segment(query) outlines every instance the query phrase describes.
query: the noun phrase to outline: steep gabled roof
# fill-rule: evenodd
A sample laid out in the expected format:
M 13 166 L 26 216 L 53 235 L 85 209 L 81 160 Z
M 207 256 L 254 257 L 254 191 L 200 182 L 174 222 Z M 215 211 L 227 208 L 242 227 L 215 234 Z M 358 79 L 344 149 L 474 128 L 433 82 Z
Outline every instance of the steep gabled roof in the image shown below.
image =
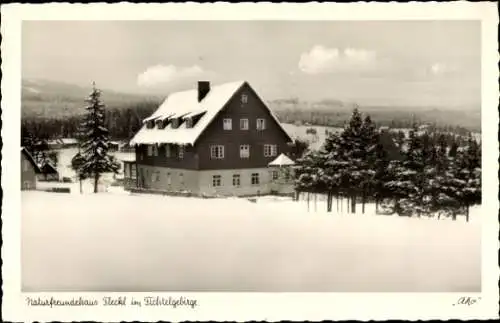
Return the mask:
M 275 159 L 268 164 L 268 166 L 278 166 L 276 167 L 285 166 L 291 166 L 296 164 L 289 158 L 289 157 L 282 153 Z
M 173 93 L 168 97 L 152 115 L 143 120 L 143 126 L 133 138 L 130 142 L 131 145 L 142 144 L 158 144 L 165 143 L 182 144 L 184 145 L 189 144 L 194 145 L 200 136 L 207 127 L 241 87 L 248 83 L 244 81 L 237 81 L 212 87 L 206 96 L 199 103 L 197 89 Z M 191 128 L 187 128 L 185 122 L 181 123 L 176 129 L 169 123 L 161 130 L 156 126 L 152 128 L 147 127 L 146 122 L 151 121 L 179 118 L 183 119 L 196 116 L 202 115 L 199 121 Z M 282 127 L 274 114 L 269 109 L 269 112 L 284 132 L 290 137 Z
M 27 159 L 32 165 L 35 171 L 35 173 L 41 173 L 41 170 L 39 166 L 38 166 L 30 152 L 24 147 L 21 147 L 21 153 L 24 154 Z

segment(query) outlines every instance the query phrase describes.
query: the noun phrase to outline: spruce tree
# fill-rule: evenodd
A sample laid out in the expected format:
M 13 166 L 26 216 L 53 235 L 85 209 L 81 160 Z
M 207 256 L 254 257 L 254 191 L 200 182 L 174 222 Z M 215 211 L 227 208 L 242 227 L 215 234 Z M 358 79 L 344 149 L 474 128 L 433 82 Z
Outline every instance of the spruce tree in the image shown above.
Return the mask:
M 119 169 L 119 165 L 116 161 L 113 156 L 109 155 L 108 150 L 109 138 L 107 129 L 104 125 L 106 124 L 105 115 L 105 106 L 100 99 L 101 91 L 96 89 L 94 82 L 91 94 L 86 100 L 87 106 L 86 108 L 87 112 L 82 123 L 81 127 L 83 131 L 83 141 L 81 147 L 81 165 L 78 166 L 78 173 L 80 177 L 87 178 L 93 178 L 94 182 L 94 193 L 98 193 L 98 183 L 100 178 L 103 173 L 112 172 L 117 173 Z
M 463 204 L 465 211 L 467 222 L 469 219 L 469 209 L 471 205 L 480 204 L 482 196 L 481 191 L 481 145 L 469 134 L 467 141 L 467 146 L 463 149 L 459 160 L 460 176 L 465 182 L 462 195 L 463 197 Z
M 362 117 L 357 108 L 355 108 L 347 125 L 341 135 L 344 155 L 343 159 L 349 163 L 347 170 L 348 177 L 347 178 L 347 182 L 345 188 L 351 201 L 351 212 L 356 213 L 356 200 L 361 191 L 360 187 L 363 183 L 364 157 L 365 152 L 362 133 L 363 129 L 363 122 Z
M 365 211 L 365 205 L 367 196 L 372 195 L 374 191 L 377 155 L 377 147 L 380 140 L 379 133 L 376 131 L 376 127 L 368 114 L 364 119 L 361 131 L 362 142 L 361 143 L 361 159 L 362 157 L 361 165 L 362 179 L 361 186 L 362 208 L 363 215 Z

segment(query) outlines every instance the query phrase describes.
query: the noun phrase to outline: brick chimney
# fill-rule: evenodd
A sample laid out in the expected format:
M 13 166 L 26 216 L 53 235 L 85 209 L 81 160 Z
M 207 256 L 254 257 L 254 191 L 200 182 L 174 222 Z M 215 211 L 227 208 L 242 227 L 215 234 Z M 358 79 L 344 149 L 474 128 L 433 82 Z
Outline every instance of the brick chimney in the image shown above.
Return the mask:
M 201 102 L 209 92 L 210 90 L 210 82 L 208 81 L 198 81 L 198 102 Z

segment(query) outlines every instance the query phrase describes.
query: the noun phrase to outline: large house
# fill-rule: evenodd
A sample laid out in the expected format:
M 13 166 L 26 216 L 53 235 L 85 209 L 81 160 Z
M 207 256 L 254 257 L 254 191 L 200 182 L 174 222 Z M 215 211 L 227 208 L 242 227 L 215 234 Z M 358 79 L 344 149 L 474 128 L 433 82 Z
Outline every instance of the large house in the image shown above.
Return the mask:
M 41 173 L 41 171 L 39 167 L 30 153 L 25 147 L 21 147 L 21 190 L 32 190 L 36 189 L 37 181 L 37 175 Z
M 249 84 L 244 81 L 229 83 L 211 87 L 208 81 L 200 81 L 196 89 L 171 94 L 152 115 L 143 120 L 143 126 L 129 143 L 135 146 L 135 163 L 125 163 L 125 174 L 134 174 L 137 188 L 173 192 L 185 191 L 197 195 L 254 195 L 271 193 L 273 189 L 272 183 L 275 171 L 270 168 L 269 164 L 282 154 L 290 151 L 292 140 L 278 120 Z

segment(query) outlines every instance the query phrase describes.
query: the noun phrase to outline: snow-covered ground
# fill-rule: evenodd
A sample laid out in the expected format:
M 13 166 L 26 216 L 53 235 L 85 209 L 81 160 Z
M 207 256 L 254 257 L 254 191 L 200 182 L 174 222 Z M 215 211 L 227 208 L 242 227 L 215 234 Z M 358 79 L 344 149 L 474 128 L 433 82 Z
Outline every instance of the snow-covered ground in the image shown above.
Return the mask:
M 298 125 L 286 123 L 281 124 L 284 128 L 290 135 L 294 139 L 298 139 L 309 142 L 310 148 L 313 149 L 318 149 L 322 146 L 324 142 L 327 137 L 326 131 L 333 132 L 342 132 L 343 128 L 323 126 L 311 125 Z M 307 131 L 310 127 L 316 130 L 316 134 L 308 134 Z
M 285 198 L 261 197 L 254 203 L 246 199 L 203 199 L 149 195 L 131 195 L 115 187 L 110 192 L 95 194 L 72 194 L 22 191 L 22 283 L 24 291 L 247 291 L 372 292 L 473 292 L 481 290 L 481 234 L 478 208 L 472 209 L 471 222 L 432 220 L 374 215 L 373 206 L 368 205 L 365 215 L 326 213 L 324 202 L 309 202 L 309 212 L 305 201 L 295 202 Z

